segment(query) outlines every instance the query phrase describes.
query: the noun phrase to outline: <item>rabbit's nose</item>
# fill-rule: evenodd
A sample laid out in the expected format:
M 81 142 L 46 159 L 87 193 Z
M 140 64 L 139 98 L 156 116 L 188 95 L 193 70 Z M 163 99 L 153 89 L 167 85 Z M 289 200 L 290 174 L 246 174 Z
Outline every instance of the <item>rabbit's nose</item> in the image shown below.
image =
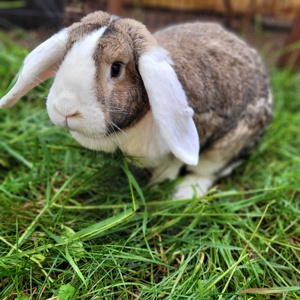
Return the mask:
M 62 100 L 60 104 L 54 103 L 53 106 L 54 110 L 59 114 L 65 118 L 70 117 L 79 113 L 77 109 L 73 108 L 72 108 L 68 105 L 62 103 L 64 102 L 68 102 Z
M 83 115 L 78 111 L 73 112 L 75 113 L 71 113 L 67 115 L 66 114 L 66 118 L 77 118 L 82 119 L 83 117 Z
M 84 119 L 82 114 L 78 111 L 75 112 L 71 114 L 69 114 L 65 117 L 66 121 L 66 125 L 68 129 L 72 130 L 76 130 L 80 124 L 80 119 Z
M 52 121 L 57 125 L 61 127 L 68 128 L 72 127 L 79 121 L 77 120 L 83 119 L 83 115 L 76 109 L 75 108 L 71 108 L 67 105 L 59 104 L 60 105 L 55 104 L 48 106 L 48 109 L 49 115 Z

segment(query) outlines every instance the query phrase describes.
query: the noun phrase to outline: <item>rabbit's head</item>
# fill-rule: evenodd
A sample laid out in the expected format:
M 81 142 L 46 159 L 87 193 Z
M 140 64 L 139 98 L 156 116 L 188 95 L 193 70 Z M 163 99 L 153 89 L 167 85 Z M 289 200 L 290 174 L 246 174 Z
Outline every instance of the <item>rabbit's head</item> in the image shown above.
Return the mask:
M 75 139 L 85 147 L 100 150 L 113 151 L 114 149 L 105 149 L 103 141 L 112 134 L 121 130 L 126 132 L 127 128 L 132 128 L 141 121 L 150 110 L 153 116 L 154 122 L 169 150 L 182 161 L 188 164 L 197 164 L 199 155 L 199 143 L 197 131 L 192 117 L 194 112 L 188 105 L 185 93 L 172 66 L 172 62 L 166 50 L 158 46 L 156 41 L 144 25 L 131 19 L 118 18 L 103 12 L 96 12 L 51 37 L 31 52 L 26 58 L 15 85 L 0 101 L 0 107 L 9 107 L 13 105 L 26 93 L 47 78 L 55 77 L 47 99 L 47 108 L 49 116 L 53 123 L 59 126 L 67 128 Z

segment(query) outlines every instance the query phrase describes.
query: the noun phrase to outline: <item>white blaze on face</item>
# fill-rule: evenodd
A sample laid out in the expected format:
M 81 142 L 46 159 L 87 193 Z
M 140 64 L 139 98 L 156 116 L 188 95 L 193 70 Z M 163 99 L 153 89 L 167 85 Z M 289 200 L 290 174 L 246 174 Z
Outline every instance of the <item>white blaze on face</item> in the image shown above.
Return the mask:
M 96 67 L 93 55 L 96 49 L 99 40 L 105 31 L 106 27 L 101 28 L 101 29 L 94 31 L 78 41 L 70 48 L 57 72 L 47 100 L 47 108 L 49 116 L 53 123 L 59 126 L 68 128 L 73 136 L 84 146 L 90 148 L 81 138 L 95 138 L 104 136 L 106 129 L 104 115 L 96 96 L 96 84 L 95 79 L 96 71 Z

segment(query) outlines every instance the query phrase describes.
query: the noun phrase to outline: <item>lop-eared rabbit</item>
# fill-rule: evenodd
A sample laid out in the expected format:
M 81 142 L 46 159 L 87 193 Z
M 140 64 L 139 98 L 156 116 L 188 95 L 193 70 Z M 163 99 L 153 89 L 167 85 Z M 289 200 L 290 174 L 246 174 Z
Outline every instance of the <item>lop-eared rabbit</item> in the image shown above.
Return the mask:
M 272 97 L 266 72 L 258 54 L 243 41 L 217 24 L 197 22 L 169 27 L 152 35 L 143 24 L 132 19 L 118 17 L 99 11 L 88 15 L 78 22 L 54 35 L 40 45 L 27 56 L 14 87 L 0 100 L 0 107 L 11 107 L 25 94 L 46 79 L 55 77 L 48 96 L 46 104 L 49 116 L 54 124 L 70 131 L 71 135 L 83 146 L 91 149 L 113 153 L 118 147 L 133 163 L 153 170 L 153 182 L 159 182 L 166 179 L 174 179 L 185 169 L 185 180 L 179 185 L 174 193 L 175 198 L 191 198 L 195 192 L 202 195 L 221 177 L 227 175 L 251 153 L 270 121 L 272 114 Z

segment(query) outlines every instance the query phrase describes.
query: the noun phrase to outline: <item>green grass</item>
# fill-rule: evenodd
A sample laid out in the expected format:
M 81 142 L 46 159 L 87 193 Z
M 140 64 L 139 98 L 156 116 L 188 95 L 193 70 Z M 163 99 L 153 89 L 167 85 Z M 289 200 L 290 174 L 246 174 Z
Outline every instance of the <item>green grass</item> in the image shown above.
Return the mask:
M 237 169 L 233 175 L 221 181 L 203 198 L 174 201 L 169 198 L 174 182 L 165 182 L 156 189 L 149 188 L 147 172 L 128 165 L 120 153 L 113 156 L 82 149 L 67 132 L 52 125 L 47 116 L 44 101 L 49 83 L 37 88 L 26 96 L 13 108 L 0 112 L 0 299 L 210 299 L 214 300 L 245 299 L 300 299 L 300 127 L 300 75 L 274 70 L 272 74 L 272 82 L 275 98 L 275 113 L 273 121 L 257 150 L 245 164 Z M 26 53 L 4 38 L 0 44 L 0 95 L 5 90 L 16 73 Z

